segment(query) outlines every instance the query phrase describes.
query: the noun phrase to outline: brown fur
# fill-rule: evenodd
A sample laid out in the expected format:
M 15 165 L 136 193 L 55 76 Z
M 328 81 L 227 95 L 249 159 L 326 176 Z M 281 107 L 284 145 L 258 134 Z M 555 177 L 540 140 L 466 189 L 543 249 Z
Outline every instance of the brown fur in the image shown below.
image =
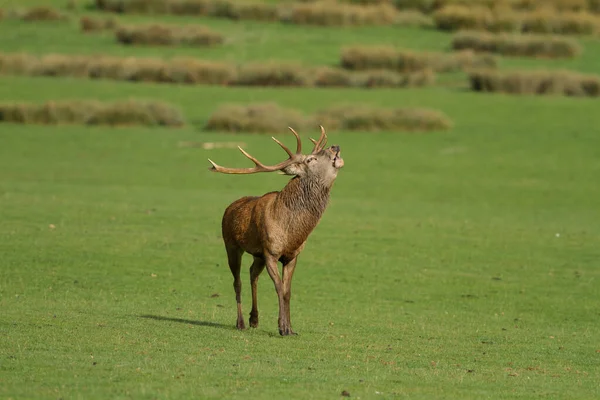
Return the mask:
M 257 290 L 258 277 L 265 267 L 274 283 L 279 300 L 279 331 L 281 335 L 295 334 L 292 329 L 290 319 L 291 282 L 298 256 L 303 249 L 309 235 L 317 225 L 327 206 L 331 188 L 339 170 L 343 165 L 338 146 L 332 146 L 307 156 L 301 155 L 293 163 L 282 168 L 283 173 L 294 176 L 280 192 L 271 192 L 259 197 L 244 197 L 233 202 L 225 211 L 222 222 L 222 232 L 230 268 L 234 278 L 234 286 L 238 308 L 236 325 L 238 329 L 246 329 L 241 306 L 241 283 L 240 274 L 242 253 L 247 252 L 255 258 L 250 270 L 252 294 L 252 308 L 249 322 L 252 327 L 258 327 Z M 280 276 L 277 262 L 283 263 L 282 276 Z

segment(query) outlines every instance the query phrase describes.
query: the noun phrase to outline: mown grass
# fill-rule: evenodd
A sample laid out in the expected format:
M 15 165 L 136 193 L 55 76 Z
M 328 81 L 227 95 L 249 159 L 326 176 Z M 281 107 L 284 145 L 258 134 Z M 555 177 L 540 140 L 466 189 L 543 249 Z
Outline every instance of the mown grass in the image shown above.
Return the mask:
M 114 101 L 129 97 L 157 98 L 181 109 L 190 125 L 174 131 L 160 128 L 49 127 L 2 125 L 0 139 L 0 398 L 338 398 L 344 389 L 354 398 L 459 398 L 463 399 L 592 398 L 600 397 L 598 265 L 599 249 L 600 118 L 596 100 L 483 94 L 442 87 L 394 90 L 197 87 L 70 79 L 1 76 L 0 97 L 4 101 L 37 102 L 78 99 Z M 455 124 L 451 131 L 422 134 L 330 132 L 330 142 L 340 144 L 346 164 L 333 188 L 331 204 L 300 258 L 293 285 L 292 320 L 299 337 L 282 338 L 276 333 L 277 307 L 273 286 L 265 273 L 259 284 L 260 328 L 243 332 L 235 331 L 235 298 L 219 233 L 223 208 L 238 197 L 280 189 L 288 179 L 277 175 L 225 176 L 208 172 L 208 156 L 227 167 L 248 165 L 236 149 L 205 150 L 188 144 L 202 142 L 245 142 L 244 149 L 265 162 L 278 162 L 284 154 L 267 136 L 207 133 L 200 129 L 221 103 L 273 102 L 309 113 L 341 102 L 387 107 L 424 107 L 442 110 Z M 271 25 L 228 24 L 244 37 L 263 38 L 246 49 L 239 43 L 201 57 L 244 61 L 274 58 L 335 65 L 343 44 L 384 42 L 431 51 L 447 49 L 452 37 L 435 31 L 379 29 L 322 30 Z M 124 53 L 109 35 L 79 35 L 75 18 L 71 24 L 34 26 L 5 20 L 0 25 L 3 51 Z M 577 61 L 501 60 L 511 66 L 571 67 L 582 72 L 597 71 L 597 43 L 582 41 L 586 50 Z M 188 55 L 184 49 L 129 49 L 129 55 Z M 244 315 L 249 314 L 248 283 L 244 279 Z M 301 130 L 305 142 L 319 131 Z M 282 131 L 280 139 L 290 143 L 290 134 Z
M 443 395 L 464 398 L 566 397 L 577 398 L 598 396 L 596 261 L 600 240 L 597 223 L 598 133 L 594 102 L 451 93 L 417 89 L 404 91 L 343 91 L 346 100 L 376 104 L 409 104 L 442 108 L 457 122 L 453 132 L 435 135 L 367 134 L 332 132 L 330 141 L 341 144 L 346 164 L 333 191 L 332 203 L 302 256 L 294 284 L 293 323 L 300 337 L 280 339 L 275 329 L 277 308 L 272 284 L 265 274 L 260 283 L 261 328 L 244 332 L 234 331 L 235 301 L 219 235 L 219 218 L 224 207 L 237 197 L 279 189 L 287 178 L 268 176 L 228 177 L 207 172 L 205 160 L 209 156 L 229 166 L 245 166 L 244 158 L 234 149 L 205 150 L 179 146 L 182 141 L 243 141 L 251 153 L 268 163 L 282 157 L 265 136 L 208 134 L 185 128 L 174 133 L 158 129 L 3 128 L 0 161 L 3 272 L 1 289 L 3 394 L 8 397 L 182 397 L 229 398 L 286 396 L 296 398 L 336 397 L 345 389 L 355 397 L 370 398 L 380 391 L 387 398 L 404 395 L 425 399 Z M 47 79 L 11 78 L 11 85 L 0 85 L 0 95 L 22 100 L 58 96 L 73 97 L 87 93 L 101 99 L 120 95 L 156 95 L 183 108 L 189 120 L 206 120 L 215 99 L 274 98 L 308 112 L 339 97 L 340 91 L 259 90 L 207 87 L 199 104 L 197 89 Z M 245 284 L 245 314 L 249 311 Z M 317 132 L 301 131 L 304 138 Z

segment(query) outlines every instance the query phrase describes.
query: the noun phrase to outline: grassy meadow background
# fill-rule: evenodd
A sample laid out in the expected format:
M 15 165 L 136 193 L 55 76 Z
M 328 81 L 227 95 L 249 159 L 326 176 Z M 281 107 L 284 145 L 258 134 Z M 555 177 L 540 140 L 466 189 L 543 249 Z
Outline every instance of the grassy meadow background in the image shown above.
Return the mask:
M 76 399 L 271 398 L 324 399 L 336 398 L 591 399 L 600 397 L 600 110 L 597 97 L 525 96 L 472 92 L 464 71 L 440 75 L 437 84 L 421 88 L 352 88 L 234 87 L 215 85 L 178 85 L 57 77 L 0 75 L 0 103 L 42 103 L 48 101 L 149 99 L 164 101 L 180 109 L 188 124 L 180 128 L 18 124 L 0 123 L 0 397 L 8 399 Z M 422 107 L 443 111 L 455 124 L 449 131 L 423 132 L 329 130 L 330 143 L 340 144 L 345 162 L 333 189 L 330 206 L 300 257 L 293 285 L 292 322 L 298 337 L 279 337 L 277 330 L 277 297 L 266 272 L 259 282 L 260 328 L 237 332 L 235 297 L 220 234 L 221 212 L 236 198 L 282 189 L 288 178 L 273 174 L 231 176 L 209 173 L 207 157 L 227 167 L 247 165 L 239 152 L 231 148 L 203 149 L 201 142 L 236 142 L 264 162 L 279 162 L 285 154 L 265 135 L 206 131 L 205 123 L 221 104 L 271 102 L 308 113 L 338 104 L 364 104 L 377 107 Z M 81 34 L 79 16 L 103 16 L 82 0 L 69 10 L 64 1 L 0 1 L 0 9 L 51 4 L 69 15 L 68 20 L 27 22 L 12 17 L 0 20 L 0 51 L 169 58 L 180 55 L 241 64 L 272 60 L 295 61 L 308 65 L 337 65 L 342 46 L 386 44 L 421 51 L 449 51 L 453 34 L 429 28 L 390 26 L 326 27 L 200 17 L 116 15 L 118 22 L 201 23 L 226 36 L 225 44 L 211 48 L 124 46 L 115 41 L 113 32 Z M 600 42 L 597 36 L 575 37 L 584 49 L 579 58 L 554 60 L 499 57 L 499 69 L 567 69 L 589 74 L 600 71 Z M 244 316 L 250 312 L 249 272 L 243 286 Z M 306 144 L 319 130 L 299 131 Z M 283 130 L 278 138 L 292 145 L 292 137 Z

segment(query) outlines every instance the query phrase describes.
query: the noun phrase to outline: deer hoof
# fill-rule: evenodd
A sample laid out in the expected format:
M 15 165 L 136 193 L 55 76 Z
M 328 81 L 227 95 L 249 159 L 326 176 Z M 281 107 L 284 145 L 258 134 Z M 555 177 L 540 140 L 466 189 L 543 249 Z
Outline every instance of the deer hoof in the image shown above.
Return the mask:
M 239 330 L 245 330 L 246 328 L 245 324 L 243 320 L 239 321 L 239 319 L 236 324 L 236 328 Z
M 291 328 L 281 329 L 280 327 L 279 332 L 281 336 L 294 336 L 299 335 L 293 331 L 292 330 Z

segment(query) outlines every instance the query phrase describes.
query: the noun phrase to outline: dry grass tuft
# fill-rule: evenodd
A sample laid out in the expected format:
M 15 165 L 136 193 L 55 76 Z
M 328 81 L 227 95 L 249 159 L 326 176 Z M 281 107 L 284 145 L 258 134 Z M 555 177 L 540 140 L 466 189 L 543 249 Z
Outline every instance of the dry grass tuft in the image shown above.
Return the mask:
M 104 56 L 81 56 L 50 54 L 40 58 L 27 54 L 6 54 L 0 53 L 0 74 L 12 75 L 51 76 L 63 76 L 82 77 L 94 79 L 105 79 L 148 82 L 189 84 L 216 84 L 225 85 L 234 80 L 236 73 L 235 68 L 229 64 L 185 58 L 176 58 L 172 60 L 166 60 L 150 58 L 123 58 Z
M 204 128 L 210 131 L 233 132 L 270 133 L 281 133 L 286 132 L 289 125 L 300 130 L 310 126 L 315 125 L 310 118 L 295 110 L 283 108 L 274 103 L 258 103 L 245 106 L 237 105 L 224 105 L 220 107 L 210 117 Z
M 115 33 L 117 39 L 120 43 L 128 45 L 160 45 L 167 46 L 178 45 L 201 46 L 210 46 L 223 43 L 224 40 L 222 35 L 213 31 L 207 27 L 194 25 L 180 26 L 172 26 L 160 24 L 150 24 L 148 25 L 126 26 L 120 26 Z
M 452 42 L 452 48 L 456 50 L 472 50 L 478 52 L 488 52 L 511 56 L 545 57 L 548 58 L 571 58 L 581 55 L 582 49 L 578 42 L 573 39 L 555 36 L 531 35 L 496 34 L 474 31 L 465 31 L 455 35 Z
M 184 118 L 178 110 L 172 106 L 162 102 L 130 100 L 112 103 L 105 103 L 85 100 L 87 101 L 67 101 L 55 102 L 51 101 L 41 105 L 37 104 L 17 103 L 0 103 L 0 122 L 10 123 L 51 125 L 64 124 L 97 125 L 123 126 L 134 125 L 179 127 L 185 124 Z
M 493 32 L 515 32 L 553 34 L 567 34 L 590 35 L 600 32 L 600 16 L 584 11 L 564 11 L 551 8 L 540 8 L 524 11 L 516 11 L 511 8 L 491 8 L 482 6 L 448 5 L 435 12 L 433 18 L 438 29 L 447 31 L 466 30 L 485 30 Z
M 319 123 L 332 129 L 336 129 L 348 131 L 401 131 L 410 132 L 441 131 L 450 129 L 453 125 L 451 120 L 447 116 L 441 112 L 436 110 L 416 108 L 399 108 L 395 109 L 358 105 L 343 105 L 334 107 L 321 111 L 316 114 L 315 118 Z
M 447 72 L 460 70 L 473 67 L 496 67 L 497 63 L 495 57 L 485 54 L 477 54 L 472 51 L 466 51 L 454 53 L 419 52 L 398 49 L 389 46 L 367 47 L 356 46 L 344 49 L 341 56 L 341 66 L 346 69 L 358 71 L 373 69 L 387 69 L 406 73 L 429 69 L 438 72 Z
M 429 28 L 436 27 L 432 17 L 421 12 L 416 10 L 405 10 L 403 11 L 398 11 L 396 15 L 395 21 L 395 25 L 400 26 L 409 26 L 425 28 Z
M 275 5 L 263 2 L 253 2 L 226 0 L 213 0 L 210 7 L 208 9 L 207 14 L 214 17 L 226 18 L 234 20 L 247 20 L 270 21 L 277 21 L 279 18 L 278 9 Z
M 80 18 L 80 25 L 81 31 L 86 33 L 102 31 L 107 30 L 113 30 L 118 26 L 117 21 L 113 18 L 96 18 L 88 16 L 84 16 Z
M 320 1 L 312 3 L 300 3 L 292 4 L 289 9 L 282 11 L 280 17 L 282 21 L 297 24 L 302 24 L 328 26 L 382 25 L 387 25 L 395 23 L 397 14 L 397 10 L 392 6 L 388 4 L 367 5 L 367 6 L 348 4 L 342 4 L 332 1 Z
M 399 73 L 395 71 L 387 70 L 350 71 L 339 68 L 322 67 L 315 70 L 313 74 L 314 80 L 314 85 L 318 87 L 350 87 L 369 88 L 384 87 L 393 88 L 429 86 L 434 84 L 436 80 L 436 75 L 432 70 L 428 69 L 421 70 L 410 73 Z
M 436 76 L 431 67 L 406 73 L 390 70 L 377 69 L 361 71 L 353 71 L 328 67 L 307 67 L 295 64 L 270 62 L 263 64 L 248 64 L 237 68 L 232 64 L 188 58 L 176 58 L 169 60 L 150 58 L 123 58 L 108 56 L 85 56 L 50 54 L 40 57 L 28 54 L 12 53 L 4 54 L 0 52 L 0 74 L 9 75 L 50 76 L 65 76 L 94 79 L 107 79 L 123 81 L 186 84 L 203 84 L 249 86 L 336 87 L 370 88 L 375 87 L 417 87 L 435 84 Z
M 233 19 L 234 20 L 249 19 L 267 21 L 274 21 L 278 19 L 278 9 L 276 5 L 263 2 L 255 2 L 228 0 L 96 0 L 96 8 L 103 11 L 119 13 L 154 14 L 165 14 L 199 16 L 208 16 Z
M 454 125 L 447 116 L 436 110 L 413 108 L 390 109 L 359 105 L 342 105 L 319 111 L 313 117 L 308 117 L 294 110 L 282 108 L 273 103 L 261 103 L 244 106 L 240 105 L 228 105 L 220 107 L 210 118 L 205 127 L 206 130 L 229 132 L 284 133 L 289 125 L 299 129 L 309 128 L 320 124 L 330 129 L 350 131 L 399 131 L 410 132 L 441 131 L 449 129 Z
M 299 87 L 312 86 L 311 77 L 308 69 L 300 65 L 288 63 L 281 63 L 269 62 L 262 64 L 249 64 L 241 66 L 237 75 L 237 79 L 231 84 L 245 86 L 295 86 Z
M 23 21 L 33 22 L 46 21 L 58 21 L 67 19 L 67 16 L 58 10 L 52 7 L 46 6 L 37 6 L 25 10 L 20 17 Z
M 558 95 L 584 97 L 596 97 L 600 96 L 600 77 L 596 75 L 581 74 L 576 72 L 562 70 L 550 71 L 530 71 L 507 71 L 503 72 L 482 70 L 469 73 L 470 86 L 473 91 L 484 92 L 496 92 L 514 94 L 543 95 Z

